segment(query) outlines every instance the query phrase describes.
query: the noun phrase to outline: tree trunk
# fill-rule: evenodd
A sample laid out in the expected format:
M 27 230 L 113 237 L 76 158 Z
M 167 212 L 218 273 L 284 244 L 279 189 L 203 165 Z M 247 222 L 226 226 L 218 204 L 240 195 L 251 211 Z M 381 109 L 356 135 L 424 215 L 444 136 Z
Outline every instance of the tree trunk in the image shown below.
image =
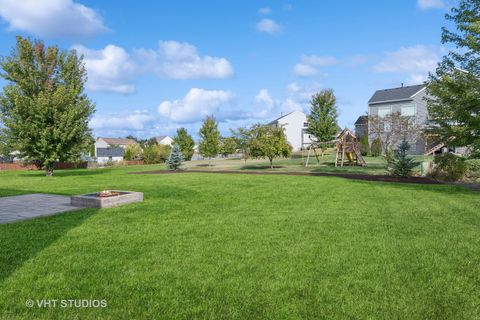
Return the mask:
M 270 164 L 271 169 L 273 169 L 273 158 L 269 158 Z

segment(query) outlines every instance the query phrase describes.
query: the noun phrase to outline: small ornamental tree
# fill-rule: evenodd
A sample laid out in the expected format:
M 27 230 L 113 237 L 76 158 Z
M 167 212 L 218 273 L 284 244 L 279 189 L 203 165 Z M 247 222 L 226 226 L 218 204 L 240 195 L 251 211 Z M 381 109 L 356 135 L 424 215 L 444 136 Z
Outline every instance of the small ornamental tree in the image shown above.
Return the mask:
M 194 148 L 195 144 L 194 140 L 190 134 L 188 134 L 187 130 L 184 128 L 181 128 L 177 129 L 176 135 L 173 139 L 173 143 L 178 145 L 183 155 L 185 160 L 190 161 L 194 153 Z
M 370 150 L 371 154 L 373 157 L 377 157 L 381 155 L 382 151 L 381 139 L 377 138 L 375 139 L 374 139 L 371 145 Z
M 209 158 L 209 165 L 211 164 L 210 161 L 211 158 L 216 156 L 220 151 L 221 142 L 221 138 L 220 133 L 218 129 L 218 124 L 213 116 L 207 116 L 203 121 L 202 126 L 199 131 L 200 138 L 199 151 L 202 156 Z
M 370 153 L 370 147 L 368 139 L 368 136 L 369 135 L 365 134 L 360 138 L 360 150 L 362 155 L 365 156 L 369 155 Z
M 177 170 L 182 164 L 184 160 L 184 158 L 180 148 L 178 144 L 173 145 L 173 146 L 169 156 L 166 161 L 166 163 L 167 167 L 171 170 Z
M 246 164 L 246 162 L 250 155 L 249 148 L 249 144 L 250 140 L 251 132 L 248 128 L 244 127 L 239 127 L 238 129 L 234 130 L 232 129 L 230 130 L 233 138 L 235 139 L 237 150 L 239 150 L 243 155 L 244 160 Z
M 404 140 L 398 147 L 398 149 L 394 152 L 393 156 L 387 158 L 387 168 L 392 176 L 402 177 L 406 177 L 411 175 L 413 168 L 419 164 L 419 162 L 416 162 L 412 157 L 407 155 L 407 153 L 410 148 L 410 146 L 408 142 Z
M 87 152 L 91 139 L 91 131 L 87 125 L 95 110 L 95 106 L 88 98 L 84 91 L 84 86 L 87 79 L 86 71 L 82 58 L 77 55 L 75 51 L 64 51 L 55 46 L 47 47 L 40 41 L 34 41 L 18 36 L 16 46 L 9 55 L 0 59 L 1 76 L 5 79 L 6 83 L 0 95 L 0 134 L 8 149 L 18 151 L 18 157 L 45 169 L 47 177 L 53 175 L 54 166 L 57 161 L 65 162 L 78 160 L 83 152 Z
M 288 142 L 285 135 L 283 127 L 270 126 L 268 125 L 254 125 L 251 130 L 251 133 L 249 145 L 250 155 L 254 158 L 269 158 L 270 166 L 273 170 L 273 159 L 277 157 L 290 157 L 292 150 L 292 146 Z

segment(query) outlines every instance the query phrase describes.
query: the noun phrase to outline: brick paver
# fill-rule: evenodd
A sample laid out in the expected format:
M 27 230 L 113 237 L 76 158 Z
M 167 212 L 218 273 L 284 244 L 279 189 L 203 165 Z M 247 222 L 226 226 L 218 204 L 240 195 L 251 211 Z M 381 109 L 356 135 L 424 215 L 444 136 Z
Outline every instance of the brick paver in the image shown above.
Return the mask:
M 0 197 L 0 224 L 5 223 L 9 223 L 21 220 L 31 219 L 36 217 L 52 215 L 68 211 L 77 210 L 80 208 L 70 205 L 70 197 L 57 195 L 45 194 L 29 194 L 25 195 L 4 197 Z

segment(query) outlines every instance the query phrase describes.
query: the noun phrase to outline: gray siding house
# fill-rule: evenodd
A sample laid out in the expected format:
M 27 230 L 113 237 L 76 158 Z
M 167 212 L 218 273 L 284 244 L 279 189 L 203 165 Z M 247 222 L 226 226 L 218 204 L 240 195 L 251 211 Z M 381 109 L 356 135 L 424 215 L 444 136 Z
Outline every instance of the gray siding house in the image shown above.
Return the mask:
M 415 122 L 420 125 L 425 124 L 428 116 L 426 101 L 426 86 L 422 84 L 423 85 L 404 86 L 395 88 L 380 90 L 375 92 L 368 102 L 368 114 L 382 117 L 394 112 L 400 112 L 402 115 L 415 117 Z M 423 154 L 425 151 L 425 142 L 423 138 L 419 138 L 415 141 L 408 141 L 411 145 L 410 154 Z M 370 125 L 369 128 L 369 138 L 370 144 L 375 138 Z

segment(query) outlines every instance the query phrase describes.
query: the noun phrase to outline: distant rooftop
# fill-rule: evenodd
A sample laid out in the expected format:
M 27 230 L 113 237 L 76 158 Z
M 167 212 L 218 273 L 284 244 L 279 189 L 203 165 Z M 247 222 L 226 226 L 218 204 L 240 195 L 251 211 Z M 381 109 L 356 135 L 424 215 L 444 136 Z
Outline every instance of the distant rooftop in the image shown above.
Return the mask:
M 123 157 L 125 153 L 125 151 L 123 148 L 119 147 L 117 148 L 97 148 L 97 157 Z
M 125 138 L 113 138 L 99 137 L 99 139 L 103 139 L 104 141 L 110 145 L 124 145 L 133 144 L 137 143 L 134 140 Z
M 395 88 L 379 90 L 376 91 L 368 102 L 369 104 L 373 104 L 389 102 L 396 101 L 410 100 L 412 97 L 414 95 L 425 88 L 424 84 L 419 85 L 405 86 Z

